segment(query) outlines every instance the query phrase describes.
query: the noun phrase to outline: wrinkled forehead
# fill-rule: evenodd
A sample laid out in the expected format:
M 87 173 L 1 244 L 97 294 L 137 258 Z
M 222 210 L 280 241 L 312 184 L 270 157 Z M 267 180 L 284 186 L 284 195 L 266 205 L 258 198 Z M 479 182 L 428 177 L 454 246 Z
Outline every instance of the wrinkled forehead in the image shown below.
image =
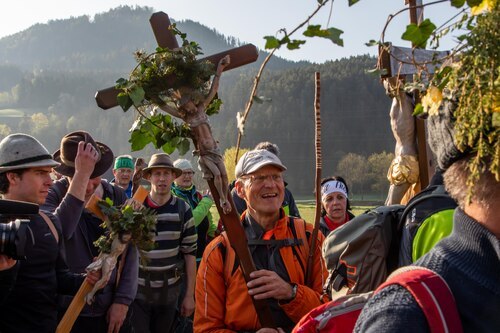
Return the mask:
M 266 165 L 262 167 L 261 167 L 253 172 L 248 174 L 247 176 L 256 175 L 275 174 L 281 174 L 284 172 L 280 168 L 274 165 Z

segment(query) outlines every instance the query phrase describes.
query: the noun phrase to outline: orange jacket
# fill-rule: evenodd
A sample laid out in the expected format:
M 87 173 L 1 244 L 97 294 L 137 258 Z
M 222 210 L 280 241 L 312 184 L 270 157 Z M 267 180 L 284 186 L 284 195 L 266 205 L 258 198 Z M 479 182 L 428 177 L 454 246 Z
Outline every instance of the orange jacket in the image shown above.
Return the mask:
M 259 329 L 260 325 L 240 266 L 232 275 L 230 274 L 235 261 L 227 258 L 234 258 L 234 250 L 226 242 L 227 237 L 220 235 L 207 246 L 198 270 L 195 295 L 196 303 L 194 322 L 194 332 L 231 332 L 244 330 L 255 331 Z M 291 247 L 281 247 L 280 253 L 292 283 L 298 284 L 297 293 L 295 299 L 286 304 L 280 305 L 289 318 L 296 323 L 309 311 L 323 303 L 322 296 L 322 288 L 327 275 L 327 271 L 321 253 L 321 248 L 324 238 L 323 234 L 318 232 L 313 272 L 314 280 L 312 289 L 305 285 L 305 275 L 297 257 L 293 253 Z M 289 226 L 289 217 L 283 214 L 284 217 L 277 221 L 274 234 L 276 239 L 287 239 L 294 238 Z M 298 238 L 300 238 L 302 228 L 298 224 L 306 225 L 306 230 L 312 234 L 313 226 L 300 219 L 294 219 Z M 306 267 L 309 246 L 299 245 L 299 252 L 300 260 Z M 225 247 L 226 254 L 224 258 L 220 247 Z

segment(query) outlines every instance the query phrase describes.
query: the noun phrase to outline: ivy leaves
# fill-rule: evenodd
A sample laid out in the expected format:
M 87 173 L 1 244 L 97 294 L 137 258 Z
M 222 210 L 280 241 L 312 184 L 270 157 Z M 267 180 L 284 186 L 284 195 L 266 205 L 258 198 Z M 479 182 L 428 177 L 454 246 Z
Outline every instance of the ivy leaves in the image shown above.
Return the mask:
M 100 252 L 106 253 L 110 253 L 113 239 L 120 236 L 125 233 L 131 234 L 131 243 L 136 246 L 141 250 L 148 251 L 153 249 L 155 245 L 153 232 L 156 224 L 156 212 L 147 208 L 143 208 L 138 211 L 134 211 L 132 207 L 127 205 L 120 207 L 113 206 L 113 202 L 109 197 L 104 200 L 100 200 L 97 205 L 101 210 L 104 215 L 106 215 L 109 221 L 103 223 L 100 227 L 108 228 L 108 232 L 93 243 L 99 248 Z
M 404 40 L 410 41 L 416 47 L 421 48 L 425 48 L 429 39 L 433 33 L 436 29 L 436 26 L 428 19 L 426 19 L 419 24 L 411 24 L 407 26 L 406 30 L 403 34 L 401 38 Z
M 189 150 L 191 133 L 189 127 L 181 122 L 176 121 L 168 114 L 163 112 L 159 107 L 167 105 L 175 109 L 178 105 L 180 96 L 179 92 L 188 87 L 192 91 L 190 98 L 196 102 L 208 95 L 210 78 L 215 72 L 214 65 L 208 61 L 198 61 L 196 57 L 202 54 L 201 47 L 195 42 L 186 40 L 187 34 L 180 32 L 173 23 L 168 30 L 182 39 L 182 47 L 174 50 L 159 47 L 150 55 L 141 50 L 135 52 L 135 57 L 138 63 L 131 73 L 128 79 L 121 78 L 116 81 L 116 89 L 120 90 L 116 101 L 126 113 L 132 106 L 138 113 L 138 117 L 131 129 L 131 135 L 130 140 L 132 151 L 142 150 L 147 144 L 152 144 L 157 149 L 161 149 L 170 155 L 177 149 L 182 156 Z M 207 108 L 206 112 L 209 116 L 218 113 L 223 102 L 216 97 Z
M 343 32 L 342 30 L 335 28 L 322 29 L 320 25 L 309 25 L 303 33 L 304 36 L 312 38 L 313 37 L 317 37 L 329 39 L 336 45 L 343 46 L 343 39 L 340 37 Z M 279 39 L 273 36 L 265 36 L 264 39 L 266 40 L 265 49 L 274 49 L 279 48 L 283 45 L 286 45 L 287 49 L 292 50 L 299 49 L 301 45 L 305 44 L 307 42 L 304 40 L 292 39 L 286 34 L 283 38 Z

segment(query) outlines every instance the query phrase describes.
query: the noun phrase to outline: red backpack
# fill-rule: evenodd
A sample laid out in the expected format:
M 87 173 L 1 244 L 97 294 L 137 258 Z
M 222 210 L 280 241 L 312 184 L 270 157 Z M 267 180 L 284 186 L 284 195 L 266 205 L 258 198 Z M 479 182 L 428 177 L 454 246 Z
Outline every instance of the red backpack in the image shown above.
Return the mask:
M 316 308 L 303 317 L 291 333 L 342 332 L 353 332 L 357 319 L 363 307 L 372 296 L 389 285 L 397 284 L 407 289 L 412 295 L 424 313 L 432 333 L 451 332 L 462 333 L 462 328 L 454 298 L 445 280 L 438 274 L 426 268 L 414 266 L 408 266 L 397 270 L 373 292 L 347 295 Z

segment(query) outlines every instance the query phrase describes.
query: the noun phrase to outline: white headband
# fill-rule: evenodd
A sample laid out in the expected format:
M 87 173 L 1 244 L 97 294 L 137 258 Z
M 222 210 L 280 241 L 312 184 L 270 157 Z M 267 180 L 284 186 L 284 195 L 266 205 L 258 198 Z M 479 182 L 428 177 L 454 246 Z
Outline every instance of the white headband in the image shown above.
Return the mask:
M 347 190 L 345 184 L 339 181 L 335 180 L 330 180 L 322 185 L 321 188 L 321 196 L 322 202 L 330 193 L 337 192 L 338 192 L 342 194 L 347 198 Z

